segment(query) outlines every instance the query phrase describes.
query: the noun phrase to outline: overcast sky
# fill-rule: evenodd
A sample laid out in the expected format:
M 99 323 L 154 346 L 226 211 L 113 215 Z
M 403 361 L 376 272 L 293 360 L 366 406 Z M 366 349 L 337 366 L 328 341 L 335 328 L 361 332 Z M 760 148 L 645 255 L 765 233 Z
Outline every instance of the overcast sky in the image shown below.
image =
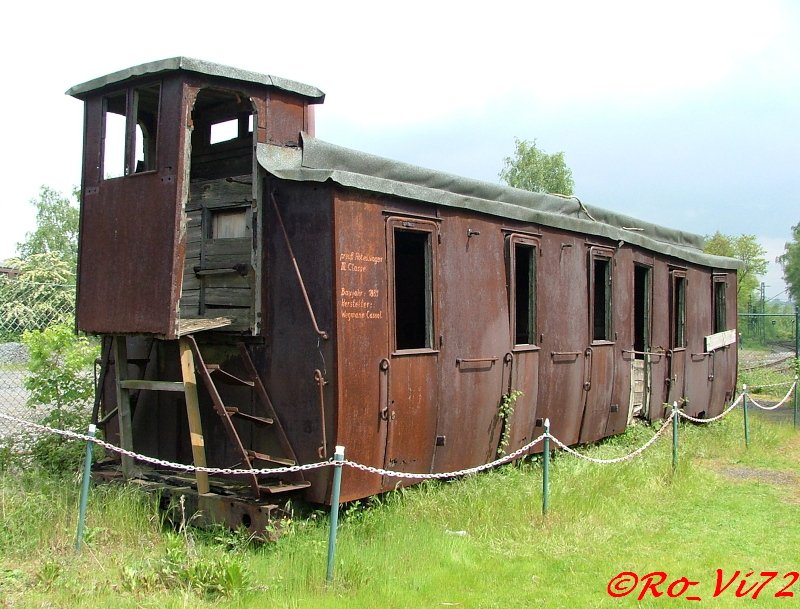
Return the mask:
M 317 109 L 317 136 L 333 143 L 432 168 L 494 182 L 517 137 L 534 140 L 547 152 L 563 151 L 575 180 L 575 192 L 583 201 L 668 226 L 698 233 L 755 234 L 774 261 L 800 216 L 800 3 L 793 0 L 548 1 L 436 2 L 342 2 L 170 3 L 166 1 L 47 3 L 34 1 L 16 3 L 7 16 L 0 47 L 5 60 L 0 108 L 3 214 L 0 224 L 0 260 L 13 255 L 15 247 L 35 225 L 32 200 L 42 184 L 66 193 L 79 184 L 82 141 L 82 102 L 64 95 L 67 88 L 107 73 L 157 59 L 185 55 L 306 82 L 326 91 L 326 103 Z M 774 263 L 766 279 L 768 297 L 784 290 L 780 268 Z

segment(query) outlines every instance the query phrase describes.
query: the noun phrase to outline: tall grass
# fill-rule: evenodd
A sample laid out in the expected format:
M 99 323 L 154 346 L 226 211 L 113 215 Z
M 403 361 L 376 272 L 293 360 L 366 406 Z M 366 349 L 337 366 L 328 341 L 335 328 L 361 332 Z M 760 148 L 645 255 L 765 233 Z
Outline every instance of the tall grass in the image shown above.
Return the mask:
M 692 590 L 713 607 L 786 606 L 793 599 L 775 599 L 779 587 L 771 584 L 757 601 L 734 597 L 733 589 L 713 600 L 716 568 L 733 577 L 736 571 L 796 571 L 800 532 L 797 511 L 800 500 L 800 437 L 791 428 L 752 418 L 749 450 L 744 445 L 739 411 L 720 422 L 704 426 L 680 425 L 678 470 L 672 473 L 669 435 L 640 457 L 619 465 L 594 465 L 559 452 L 552 462 L 550 513 L 542 517 L 541 460 L 535 459 L 451 482 L 430 482 L 345 507 L 340 526 L 333 585 L 326 586 L 327 516 L 322 512 L 284 524 L 284 534 L 275 544 L 251 545 L 240 535 L 165 531 L 154 501 L 128 486 L 95 487 L 90 500 L 87 545 L 79 556 L 72 549 L 77 511 L 77 483 L 59 484 L 23 476 L 0 478 L 3 527 L 0 537 L 0 596 L 8 607 L 356 607 L 650 607 L 683 600 L 611 598 L 606 590 L 609 580 L 622 570 L 644 574 L 655 570 L 701 582 Z M 624 434 L 583 451 L 599 458 L 622 455 L 641 445 L 654 430 L 636 426 Z M 217 588 L 195 583 L 214 581 Z M 202 579 L 205 569 L 215 577 Z

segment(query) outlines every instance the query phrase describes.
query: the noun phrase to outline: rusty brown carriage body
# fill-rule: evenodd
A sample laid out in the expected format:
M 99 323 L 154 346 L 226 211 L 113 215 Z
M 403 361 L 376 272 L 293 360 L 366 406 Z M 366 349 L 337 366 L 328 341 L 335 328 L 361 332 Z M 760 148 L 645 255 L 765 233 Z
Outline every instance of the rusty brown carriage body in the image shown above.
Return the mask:
M 167 461 L 229 468 L 260 469 L 329 459 L 338 443 L 352 461 L 402 472 L 449 472 L 491 461 L 502 447 L 509 453 L 540 435 L 549 417 L 554 435 L 569 444 L 591 442 L 623 431 L 635 415 L 652 420 L 664 417 L 664 403 L 678 401 L 694 417 L 718 414 L 734 392 L 736 369 L 736 261 L 703 254 L 701 238 L 590 207 L 575 198 L 526 192 L 393 162 L 325 143 L 314 137 L 314 107 L 325 99 L 321 91 L 303 84 L 187 58 L 176 58 L 130 68 L 77 86 L 67 92 L 86 102 L 77 311 L 78 329 L 104 337 L 96 416 L 108 440 L 135 452 Z M 212 517 L 260 528 L 279 495 L 292 492 L 315 504 L 330 502 L 330 467 L 298 474 L 192 478 L 111 454 L 128 477 L 144 480 L 157 477 L 190 494 Z M 348 469 L 342 484 L 343 502 L 394 489 L 400 480 Z M 497 411 L 503 396 L 521 391 L 507 420 Z

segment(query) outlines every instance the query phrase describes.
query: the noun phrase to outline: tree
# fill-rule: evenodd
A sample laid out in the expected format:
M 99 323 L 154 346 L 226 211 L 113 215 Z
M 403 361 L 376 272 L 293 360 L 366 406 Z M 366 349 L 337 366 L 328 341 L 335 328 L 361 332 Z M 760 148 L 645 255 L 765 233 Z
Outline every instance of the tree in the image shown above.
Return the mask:
M 513 156 L 504 158 L 504 167 L 500 172 L 499 177 L 510 186 L 536 192 L 554 193 L 568 195 L 573 195 L 574 183 L 571 170 L 566 166 L 563 152 L 548 154 L 537 147 L 536 140 L 531 142 L 515 138 L 515 151 Z
M 0 319 L 3 323 L 0 327 L 0 341 L 17 340 L 23 332 L 38 329 L 43 329 L 54 323 L 73 323 L 75 308 L 75 272 L 62 257 L 60 253 L 46 253 L 32 254 L 24 259 L 11 259 L 5 263 L 18 270 L 20 275 L 14 277 L 0 276 Z
M 743 234 L 738 236 L 725 235 L 717 231 L 714 235 L 705 239 L 704 251 L 710 254 L 735 258 L 739 259 L 744 265 L 737 273 L 737 295 L 741 303 L 743 297 L 748 296 L 758 288 L 759 278 L 767 272 L 768 262 L 765 257 L 766 251 L 758 242 L 754 235 Z
M 792 227 L 792 241 L 786 243 L 784 253 L 776 259 L 782 265 L 784 280 L 786 281 L 791 298 L 796 305 L 800 305 L 800 222 Z
M 73 274 L 76 272 L 77 262 L 79 211 L 70 199 L 46 186 L 41 186 L 38 199 L 32 199 L 30 203 L 36 207 L 36 218 L 37 226 L 34 231 L 26 234 L 25 241 L 17 244 L 17 254 L 22 260 L 37 254 L 58 254 L 61 259 L 65 261 Z M 77 199 L 77 191 L 72 195 Z

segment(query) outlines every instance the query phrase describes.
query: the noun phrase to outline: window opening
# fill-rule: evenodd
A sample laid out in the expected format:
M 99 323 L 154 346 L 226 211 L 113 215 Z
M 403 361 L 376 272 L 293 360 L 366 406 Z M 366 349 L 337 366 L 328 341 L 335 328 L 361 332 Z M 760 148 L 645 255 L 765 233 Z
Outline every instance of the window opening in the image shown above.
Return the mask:
M 151 86 L 136 88 L 134 92 L 135 138 L 134 150 L 135 172 L 153 171 L 157 169 L 156 158 L 158 122 L 160 95 L 160 85 L 156 84 Z
M 686 347 L 685 325 L 686 319 L 686 278 L 684 274 L 673 273 L 672 316 L 672 327 L 673 325 L 672 340 L 673 348 L 677 349 Z
M 210 144 L 215 144 L 226 141 L 236 139 L 239 135 L 239 119 L 232 119 L 230 120 L 224 121 L 212 124 L 210 128 Z
M 103 178 L 108 179 L 124 176 L 125 172 L 126 126 L 127 97 L 125 92 L 104 98 Z
M 711 333 L 718 333 L 727 330 L 726 299 L 726 291 L 727 285 L 724 278 L 714 278 L 713 286 L 714 325 Z
M 635 357 L 640 360 L 644 358 L 643 352 L 649 351 L 650 345 L 650 336 L 651 268 L 645 266 L 635 265 L 634 270 L 634 343 L 633 348 L 637 353 Z
M 611 259 L 606 257 L 592 256 L 592 341 L 612 341 L 611 328 Z
M 512 305 L 512 313 L 514 321 L 514 341 L 516 345 L 531 345 L 536 343 L 536 246 L 524 243 L 513 243 L 514 291 Z
M 433 348 L 432 282 L 430 233 L 426 232 L 394 229 L 394 259 L 395 335 L 397 350 Z

